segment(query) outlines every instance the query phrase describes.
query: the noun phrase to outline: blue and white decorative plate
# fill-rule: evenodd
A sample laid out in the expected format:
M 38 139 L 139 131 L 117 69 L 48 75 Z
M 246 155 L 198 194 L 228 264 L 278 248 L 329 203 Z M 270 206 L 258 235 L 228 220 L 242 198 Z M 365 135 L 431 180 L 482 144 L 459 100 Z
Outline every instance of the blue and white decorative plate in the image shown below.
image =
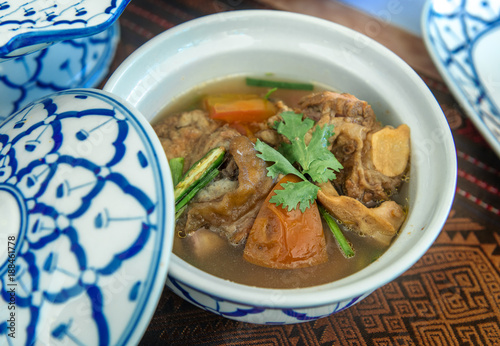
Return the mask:
M 46 345 L 65 344 L 88 345 L 114 345 L 137 344 L 150 321 L 165 284 L 173 237 L 173 192 L 168 164 L 160 144 L 149 123 L 110 94 L 91 89 L 80 89 L 60 92 L 36 101 L 0 124 L 0 345 Z
M 423 37 L 429 52 L 440 73 L 454 95 L 478 129 L 500 157 L 500 0 L 428 0 L 424 8 L 422 20 L 422 27 Z
M 55 42 L 96 34 L 111 26 L 123 11 L 130 0 L 80 0 L 76 1 L 54 0 L 0 0 L 0 59 L 16 57 L 41 49 Z
M 71 88 L 96 88 L 108 72 L 118 44 L 120 35 L 118 21 L 104 31 L 92 36 L 63 41 L 36 52 L 0 62 L 0 122 L 32 101 L 55 92 Z

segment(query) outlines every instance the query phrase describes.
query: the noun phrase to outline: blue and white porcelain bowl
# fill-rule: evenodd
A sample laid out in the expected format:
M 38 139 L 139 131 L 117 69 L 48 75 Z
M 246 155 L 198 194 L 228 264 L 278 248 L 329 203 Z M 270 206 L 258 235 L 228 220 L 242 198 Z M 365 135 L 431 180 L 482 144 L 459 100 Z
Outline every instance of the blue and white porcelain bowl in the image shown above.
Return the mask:
M 116 51 L 120 36 L 119 25 L 116 21 L 113 25 L 101 32 L 91 36 L 62 41 L 41 50 L 29 54 L 6 60 L 0 62 L 0 118 L 0 122 L 11 114 L 18 111 L 32 101 L 55 92 L 71 88 L 90 88 L 97 87 L 107 74 Z
M 227 76 L 272 72 L 276 75 L 303 81 L 317 82 L 354 95 L 369 102 L 382 122 L 391 125 L 408 124 L 412 133 L 411 179 L 408 184 L 409 208 L 407 219 L 391 247 L 376 261 L 353 275 L 325 285 L 296 289 L 268 289 L 237 284 L 208 274 L 190 265 L 174 254 L 171 259 L 167 285 L 172 291 L 200 308 L 231 319 L 262 324 L 288 324 L 314 320 L 346 309 L 409 269 L 429 248 L 439 233 L 447 218 L 454 195 L 456 179 L 456 155 L 451 133 L 446 120 L 437 102 L 424 83 L 412 69 L 393 53 L 367 37 L 339 25 L 313 17 L 279 11 L 262 11 L 258 10 L 221 13 L 194 20 L 175 27 L 149 41 L 128 58 L 109 79 L 104 89 L 125 99 L 132 104 L 150 121 L 172 100 L 202 83 Z
M 130 0 L 83 0 L 75 1 L 53 0 L 32 0 L 28 1 L 12 0 L 1 0 L 0 5 L 0 61 L 25 55 L 45 48 L 56 42 L 93 35 L 103 31 L 112 25 L 123 11 Z
M 162 148 L 149 123 L 128 105 L 113 95 L 93 89 L 72 89 L 47 96 L 32 103 L 0 124 L 0 258 L 0 345 L 45 345 L 66 344 L 89 345 L 114 345 L 137 344 L 148 325 L 164 287 L 172 243 L 174 206 L 170 172 L 166 158 L 158 153 Z

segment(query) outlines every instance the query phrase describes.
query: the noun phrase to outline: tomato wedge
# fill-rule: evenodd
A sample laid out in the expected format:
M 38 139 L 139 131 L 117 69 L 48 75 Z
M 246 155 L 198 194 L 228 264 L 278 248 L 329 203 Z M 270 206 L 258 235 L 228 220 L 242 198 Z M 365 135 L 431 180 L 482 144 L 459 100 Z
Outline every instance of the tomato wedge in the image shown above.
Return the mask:
M 301 179 L 293 175 L 287 175 L 275 186 L 264 202 L 249 234 L 244 251 L 244 257 L 247 261 L 260 266 L 279 269 L 292 269 L 316 265 L 327 261 L 326 241 L 323 231 L 321 218 L 316 202 L 303 213 L 298 208 L 291 211 L 269 202 L 270 198 L 275 195 L 274 190 L 282 189 L 281 184 L 289 181 L 298 183 Z
M 219 95 L 209 95 L 204 98 L 204 104 L 209 113 L 211 118 L 221 120 L 228 122 L 261 122 L 265 120 L 276 113 L 276 108 L 273 103 L 254 94 L 223 94 Z

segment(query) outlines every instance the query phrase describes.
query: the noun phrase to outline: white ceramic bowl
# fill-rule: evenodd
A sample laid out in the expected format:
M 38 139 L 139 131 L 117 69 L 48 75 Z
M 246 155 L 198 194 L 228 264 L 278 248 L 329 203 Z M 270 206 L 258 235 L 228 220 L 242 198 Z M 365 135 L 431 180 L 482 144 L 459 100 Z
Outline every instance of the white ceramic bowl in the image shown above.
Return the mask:
M 230 75 L 272 72 L 279 76 L 326 84 L 370 102 L 381 122 L 393 125 L 408 124 L 412 132 L 411 180 L 407 186 L 409 197 L 409 212 L 400 234 L 388 250 L 376 261 L 357 273 L 329 284 L 299 289 L 265 289 L 233 283 L 198 270 L 173 254 L 169 269 L 168 287 L 183 298 L 204 309 L 235 320 L 266 324 L 286 324 L 312 320 L 332 314 L 348 307 L 397 277 L 412 266 L 432 244 L 445 222 L 453 200 L 456 180 L 456 154 L 449 127 L 437 102 L 424 83 L 412 69 L 394 54 L 376 42 L 354 31 L 321 19 L 286 12 L 257 10 L 222 13 L 200 18 L 175 27 L 158 36 L 141 47 L 121 65 L 106 84 L 105 89 L 129 101 L 150 121 L 171 100 L 203 82 Z

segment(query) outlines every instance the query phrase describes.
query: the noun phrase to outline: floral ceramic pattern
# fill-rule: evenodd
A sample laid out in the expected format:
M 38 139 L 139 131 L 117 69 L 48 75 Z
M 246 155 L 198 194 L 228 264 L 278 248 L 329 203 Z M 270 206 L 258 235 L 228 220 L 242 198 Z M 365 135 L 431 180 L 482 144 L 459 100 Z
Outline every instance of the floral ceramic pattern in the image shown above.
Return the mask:
M 0 62 L 0 114 L 0 121 L 10 115 L 19 110 L 30 102 L 55 92 L 71 88 L 80 88 L 97 87 L 108 71 L 119 40 L 119 26 L 117 22 L 103 32 L 87 37 L 63 41 L 44 49 L 30 54 Z
M 105 94 L 89 89 L 62 91 L 33 103 L 0 125 L 0 201 L 0 215 L 10 215 L 2 222 L 2 237 L 15 240 L 15 270 L 8 263 L 6 240 L 0 252 L 0 344 L 47 345 L 58 344 L 95 345 L 136 343 L 148 324 L 163 288 L 172 239 L 164 229 L 169 229 L 167 198 L 172 193 L 162 167 L 168 167 L 166 159 L 156 157 L 152 141 L 152 130 L 146 128 L 121 104 Z M 15 289 L 15 339 L 8 336 L 11 332 L 7 305 L 12 301 L 10 291 Z
M 457 99 L 499 156 L 500 154 L 500 90 L 498 86 L 500 82 L 500 71 L 498 62 L 500 58 L 500 51 L 497 46 L 500 39 L 500 0 L 434 0 L 428 2 L 423 15 L 423 35 L 428 49 L 440 72 Z
M 209 294 L 190 287 L 173 278 L 172 276 L 168 276 L 167 285 L 173 292 L 187 301 L 198 307 L 221 316 L 234 320 L 253 323 L 275 325 L 288 324 L 292 324 L 316 320 L 333 314 L 348 308 L 368 296 L 371 292 L 365 294 L 351 299 L 333 304 L 327 304 L 323 306 L 307 308 L 292 309 L 286 308 L 280 308 L 278 303 L 273 308 L 272 303 L 273 297 L 269 297 L 269 301 L 266 303 L 267 307 L 258 307 L 235 303 Z M 275 297 L 276 302 L 280 301 L 280 297 Z
M 79 0 L 75 1 L 59 0 L 0 0 L 0 58 L 13 57 L 38 49 L 44 45 L 59 41 L 95 34 L 104 30 L 112 24 L 123 11 L 130 0 Z

